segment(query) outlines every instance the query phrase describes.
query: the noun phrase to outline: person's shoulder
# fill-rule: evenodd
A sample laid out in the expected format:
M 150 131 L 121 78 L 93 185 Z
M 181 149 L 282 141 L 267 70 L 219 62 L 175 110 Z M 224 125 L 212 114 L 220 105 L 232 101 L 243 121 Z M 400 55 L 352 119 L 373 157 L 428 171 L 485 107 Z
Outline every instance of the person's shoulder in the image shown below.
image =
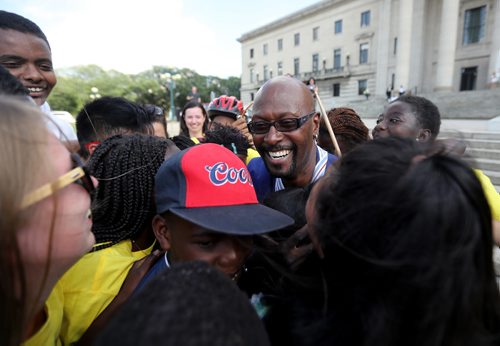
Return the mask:
M 75 140 L 76 142 L 77 138 L 75 131 L 71 125 L 71 124 L 57 116 L 52 113 L 47 113 L 48 120 L 47 125 L 49 129 L 58 139 L 70 141 Z
M 259 154 L 256 150 L 252 148 L 248 148 L 247 151 L 247 155 L 246 164 L 248 165 L 252 160 L 256 158 L 260 158 L 260 156 Z
M 166 263 L 164 256 L 160 256 L 160 257 L 157 261 L 146 274 L 137 286 L 134 292 L 134 295 L 138 293 L 143 290 L 144 287 L 157 276 L 165 270 L 169 268 Z
M 328 154 L 328 164 L 330 164 L 336 161 L 337 159 L 338 161 L 338 157 L 336 155 L 329 153 Z

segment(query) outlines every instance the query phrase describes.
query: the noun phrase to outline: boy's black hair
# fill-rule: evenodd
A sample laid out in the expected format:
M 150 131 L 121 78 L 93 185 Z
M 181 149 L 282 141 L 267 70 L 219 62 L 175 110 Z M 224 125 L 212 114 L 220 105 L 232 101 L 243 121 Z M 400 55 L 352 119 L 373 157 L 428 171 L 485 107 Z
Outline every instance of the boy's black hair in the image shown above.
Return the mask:
M 212 143 L 219 144 L 223 146 L 228 149 L 235 154 L 240 155 L 247 156 L 247 151 L 250 145 L 246 137 L 237 129 L 233 127 L 214 123 L 211 129 L 206 132 L 204 140 L 205 143 Z
M 390 103 L 397 102 L 402 102 L 406 103 L 410 105 L 419 123 L 422 128 L 431 130 L 431 138 L 436 139 L 438 135 L 440 130 L 441 120 L 441 116 L 438 107 L 434 103 L 427 99 L 423 97 L 408 95 L 403 95 Z
M 154 134 L 153 123 L 155 120 L 155 115 L 147 110 L 142 106 L 120 97 L 102 97 L 87 104 L 81 109 L 76 118 L 76 130 L 78 139 L 80 146 L 80 153 L 82 157 L 87 158 L 91 155 L 85 145 L 96 141 L 101 142 L 107 138 L 118 134 L 133 133 Z
M 0 94 L 16 96 L 20 97 L 29 98 L 29 92 L 16 77 L 11 74 L 7 69 L 0 65 Z
M 50 49 L 49 43 L 45 35 L 38 25 L 26 18 L 17 14 L 1 10 L 0 9 L 0 29 L 8 30 L 12 30 L 36 36 L 44 40 L 49 48 Z
M 194 346 L 205 345 L 232 346 L 269 345 L 265 330 L 254 309 L 247 298 L 229 278 L 205 262 L 196 261 L 192 262 L 179 263 L 162 272 L 121 310 L 117 314 L 100 336 L 96 345 L 108 345 L 112 344 L 127 345 L 172 345 Z

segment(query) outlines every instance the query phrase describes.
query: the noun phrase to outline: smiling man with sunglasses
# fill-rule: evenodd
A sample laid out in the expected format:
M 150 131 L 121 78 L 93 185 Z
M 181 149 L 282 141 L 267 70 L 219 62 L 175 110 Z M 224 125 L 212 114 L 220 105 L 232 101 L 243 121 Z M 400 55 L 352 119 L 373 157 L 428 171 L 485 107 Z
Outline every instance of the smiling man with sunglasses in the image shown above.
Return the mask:
M 287 187 L 305 187 L 323 176 L 327 168 L 337 158 L 317 146 L 316 140 L 319 129 L 319 114 L 314 111 L 314 100 L 308 88 L 300 81 L 294 78 L 286 76 L 281 76 L 270 80 L 264 84 L 257 94 L 254 102 L 252 120 L 248 125 L 249 130 L 252 134 L 256 148 L 261 157 L 253 159 L 248 165 L 259 200 L 262 201 L 269 193 L 281 190 Z

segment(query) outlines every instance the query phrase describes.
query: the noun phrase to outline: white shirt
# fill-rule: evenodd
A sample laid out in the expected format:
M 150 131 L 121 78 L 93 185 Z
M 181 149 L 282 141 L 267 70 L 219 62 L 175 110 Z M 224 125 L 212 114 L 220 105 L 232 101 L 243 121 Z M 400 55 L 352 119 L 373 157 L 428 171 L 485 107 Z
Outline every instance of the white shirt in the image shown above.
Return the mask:
M 46 102 L 40 106 L 41 111 L 47 115 L 47 119 L 46 121 L 47 127 L 59 140 L 64 141 L 77 141 L 77 137 L 75 132 L 73 128 L 69 123 L 58 117 L 53 115 L 50 108 L 49 104 Z

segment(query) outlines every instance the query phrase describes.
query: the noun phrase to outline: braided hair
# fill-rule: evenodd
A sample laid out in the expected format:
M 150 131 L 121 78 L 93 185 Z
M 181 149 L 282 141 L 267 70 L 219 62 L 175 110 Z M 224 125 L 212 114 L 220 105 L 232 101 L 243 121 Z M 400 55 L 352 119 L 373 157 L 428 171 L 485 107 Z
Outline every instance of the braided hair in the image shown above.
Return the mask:
M 157 171 L 164 160 L 166 150 L 169 145 L 168 141 L 161 138 L 139 134 L 132 135 L 118 135 L 108 138 L 98 146 L 88 162 L 88 166 L 92 174 L 99 182 L 92 205 L 93 225 L 92 230 L 95 235 L 97 245 L 94 250 L 106 248 L 126 239 L 132 239 L 138 236 L 145 226 L 149 224 L 155 213 L 154 198 L 154 179 Z
M 342 108 L 332 108 L 327 115 L 333 130 L 343 153 L 349 152 L 356 146 L 368 140 L 368 133 L 369 131 L 357 113 L 353 109 L 340 107 Z M 331 142 L 327 130 L 325 126 L 320 126 L 320 146 L 324 147 L 326 150 L 330 151 Z

